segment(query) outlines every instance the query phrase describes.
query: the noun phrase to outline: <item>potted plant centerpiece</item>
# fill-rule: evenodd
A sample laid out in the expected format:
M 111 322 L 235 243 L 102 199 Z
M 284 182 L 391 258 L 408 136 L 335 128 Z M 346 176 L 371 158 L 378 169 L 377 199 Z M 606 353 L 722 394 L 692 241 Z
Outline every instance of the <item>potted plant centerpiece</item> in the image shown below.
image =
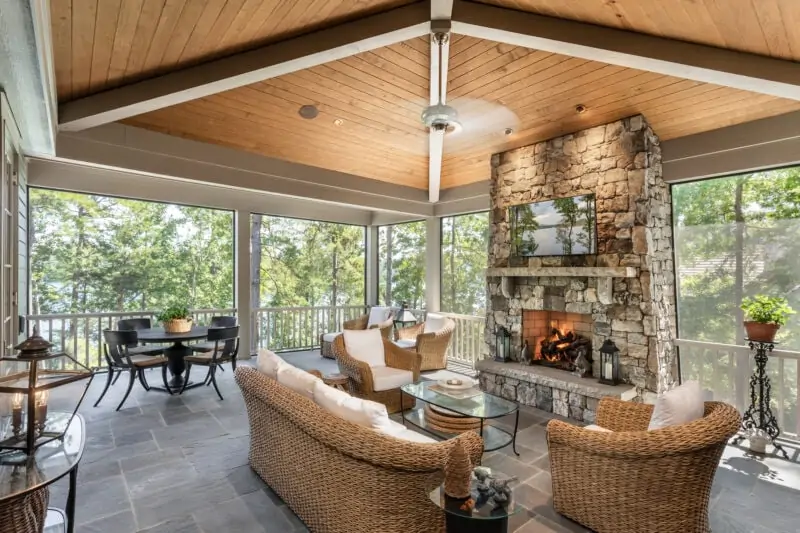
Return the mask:
M 165 332 L 170 333 L 185 333 L 191 331 L 192 322 L 192 318 L 187 307 L 183 306 L 172 306 L 165 309 L 157 315 L 156 319 L 162 323 Z
M 790 314 L 796 313 L 788 304 L 787 298 L 779 297 L 771 297 L 764 295 L 758 295 L 753 298 L 745 298 L 740 307 L 745 313 L 748 320 L 744 321 L 745 330 L 749 339 L 754 341 L 773 342 L 778 329 L 785 324 Z

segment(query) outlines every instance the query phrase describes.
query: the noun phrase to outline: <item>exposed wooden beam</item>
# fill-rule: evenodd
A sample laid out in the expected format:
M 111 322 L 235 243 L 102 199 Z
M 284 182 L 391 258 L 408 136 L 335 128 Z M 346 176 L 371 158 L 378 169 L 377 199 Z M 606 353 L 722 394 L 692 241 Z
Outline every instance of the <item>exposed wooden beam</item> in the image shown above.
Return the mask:
M 548 52 L 566 55 L 698 81 L 800 101 L 800 63 L 653 36 L 460 0 L 455 0 L 453 9 L 452 32 Z
M 450 19 L 452 14 L 453 0 L 431 0 L 430 7 L 431 29 L 430 48 L 430 105 L 442 104 L 446 103 L 447 89 L 447 77 L 449 72 L 450 26 Z M 428 184 L 429 202 L 434 203 L 439 201 L 443 155 L 443 135 L 430 130 L 429 135 L 429 177 Z M 441 42 L 436 38 L 437 33 L 447 35 Z
M 78 131 L 141 114 L 301 70 L 425 35 L 430 31 L 429 8 L 428 3 L 416 3 L 245 52 L 107 91 L 65 104 L 60 109 L 59 128 L 64 131 Z

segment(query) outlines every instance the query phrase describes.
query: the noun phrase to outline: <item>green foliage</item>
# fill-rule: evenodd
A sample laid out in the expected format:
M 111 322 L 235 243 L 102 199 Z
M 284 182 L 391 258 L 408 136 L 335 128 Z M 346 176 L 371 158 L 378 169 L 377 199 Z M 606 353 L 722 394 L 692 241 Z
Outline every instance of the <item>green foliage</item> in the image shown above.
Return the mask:
M 753 298 L 745 298 L 741 304 L 741 308 L 750 320 L 761 323 L 770 324 L 785 325 L 790 315 L 796 313 L 788 304 L 787 299 L 782 297 L 771 297 L 764 295 L 758 295 Z
M 184 306 L 180 306 L 176 305 L 165 308 L 165 309 L 156 315 L 156 320 L 162 323 L 172 320 L 178 320 L 183 319 L 191 321 L 192 319 L 191 314 L 188 308 Z
M 384 226 L 379 229 L 379 298 L 384 305 L 398 307 L 405 301 L 411 309 L 421 309 L 425 307 L 425 262 L 426 240 L 426 221 L 420 221 L 389 226 Z
M 484 270 L 487 266 L 489 234 L 488 212 L 478 213 L 442 218 L 441 291 L 441 310 L 449 312 L 472 315 L 480 315 L 486 312 L 486 282 Z

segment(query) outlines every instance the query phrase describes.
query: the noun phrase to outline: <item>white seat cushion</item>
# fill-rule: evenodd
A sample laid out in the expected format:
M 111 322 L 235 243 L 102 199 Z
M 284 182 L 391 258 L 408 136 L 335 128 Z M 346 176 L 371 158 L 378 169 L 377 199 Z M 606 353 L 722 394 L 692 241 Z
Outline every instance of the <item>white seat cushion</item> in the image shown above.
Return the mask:
M 287 363 L 278 366 L 277 375 L 277 381 L 298 393 L 309 398 L 313 399 L 314 388 L 317 382 L 322 382 L 319 378 L 307 372 L 293 366 Z
M 324 334 L 322 338 L 324 342 L 333 342 L 337 336 L 341 334 L 341 332 L 334 332 L 332 333 L 328 333 Z
M 386 321 L 389 317 L 391 313 L 391 308 L 387 307 L 371 307 L 368 318 L 367 329 L 373 325 L 382 323 Z
M 584 427 L 584 429 L 601 432 L 613 432 L 610 430 L 597 425 L 592 424 Z
M 314 386 L 314 401 L 323 409 L 340 418 L 371 429 L 381 430 L 390 426 L 391 421 L 387 412 L 386 406 L 380 403 L 364 399 L 354 397 L 343 391 L 334 388 L 319 381 Z
M 281 365 L 286 364 L 284 360 L 273 352 L 266 349 L 261 349 L 258 351 L 257 364 L 257 369 L 266 375 L 274 379 L 276 378 L 278 370 Z
M 685 424 L 704 417 L 704 401 L 702 389 L 698 381 L 687 381 L 687 382 L 671 390 L 659 395 L 655 404 L 648 430 L 660 429 L 668 426 Z
M 425 333 L 437 332 L 444 328 L 446 324 L 447 318 L 441 315 L 433 313 L 427 313 L 425 321 L 423 331 Z
M 420 443 L 436 443 L 436 440 L 426 435 L 405 427 L 403 424 L 390 420 L 390 424 L 379 430 L 378 431 L 387 435 L 403 440 Z
M 395 344 L 400 347 L 406 349 L 410 349 L 416 347 L 416 340 L 414 339 L 399 339 L 394 341 L 394 345 Z
M 380 367 L 371 367 L 373 378 L 374 391 L 376 392 L 389 390 L 401 387 L 403 385 L 413 383 L 413 374 L 411 371 L 384 366 Z
M 385 362 L 383 340 L 379 329 L 366 330 L 346 330 L 343 332 L 345 348 L 348 354 L 355 359 L 365 362 L 371 367 L 381 367 L 385 366 Z

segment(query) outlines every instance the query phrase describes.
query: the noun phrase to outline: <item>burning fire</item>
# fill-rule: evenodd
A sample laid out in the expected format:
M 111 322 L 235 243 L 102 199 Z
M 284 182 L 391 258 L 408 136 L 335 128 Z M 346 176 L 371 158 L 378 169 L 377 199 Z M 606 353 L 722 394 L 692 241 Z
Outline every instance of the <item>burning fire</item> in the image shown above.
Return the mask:
M 542 354 L 542 344 L 557 343 L 554 347 L 560 352 L 567 348 L 570 344 L 570 342 L 557 342 L 561 339 L 565 337 L 565 333 L 560 329 L 556 327 L 552 327 L 550 336 L 542 340 L 536 344 L 536 351 L 533 359 L 540 360 L 544 359 L 549 362 L 556 362 L 560 360 L 560 353 L 546 354 Z

